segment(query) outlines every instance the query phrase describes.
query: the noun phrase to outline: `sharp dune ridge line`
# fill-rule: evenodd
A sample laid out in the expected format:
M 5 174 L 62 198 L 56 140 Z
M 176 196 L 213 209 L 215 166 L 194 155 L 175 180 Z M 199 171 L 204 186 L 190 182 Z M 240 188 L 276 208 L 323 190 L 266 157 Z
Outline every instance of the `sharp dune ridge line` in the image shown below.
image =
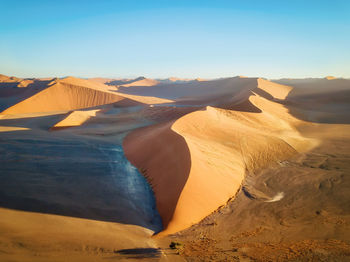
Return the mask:
M 233 111 L 210 106 L 188 114 L 171 123 L 134 131 L 124 140 L 124 147 L 126 155 L 131 162 L 145 172 L 148 180 L 154 191 L 156 198 L 158 210 L 163 220 L 164 230 L 158 235 L 166 235 L 180 231 L 198 222 L 227 202 L 238 191 L 247 172 L 253 172 L 273 162 L 284 160 L 299 152 L 310 149 L 316 142 L 302 137 L 295 127 L 302 122 L 291 116 L 283 105 L 272 100 L 284 100 L 292 88 L 288 86 L 277 84 L 261 79 L 256 79 L 255 85 L 245 89 L 239 93 L 238 105 Z M 261 111 L 260 113 L 250 112 L 244 106 L 243 99 Z M 182 149 L 171 150 L 179 146 L 181 140 L 185 142 Z M 230 95 L 225 82 L 221 81 L 225 92 Z M 165 146 L 155 144 L 156 139 L 163 142 Z M 233 85 L 233 90 L 240 87 Z M 216 86 L 219 92 L 222 87 Z M 188 171 L 183 168 L 189 165 Z M 173 139 L 168 138 L 172 134 Z
M 83 80 L 79 81 L 75 80 L 74 81 L 60 80 L 54 83 L 50 86 L 42 91 L 3 111 L 2 114 L 15 114 L 28 113 L 45 112 L 65 110 L 72 110 L 86 108 L 116 102 L 125 99 L 99 87 L 91 86 L 89 82 Z

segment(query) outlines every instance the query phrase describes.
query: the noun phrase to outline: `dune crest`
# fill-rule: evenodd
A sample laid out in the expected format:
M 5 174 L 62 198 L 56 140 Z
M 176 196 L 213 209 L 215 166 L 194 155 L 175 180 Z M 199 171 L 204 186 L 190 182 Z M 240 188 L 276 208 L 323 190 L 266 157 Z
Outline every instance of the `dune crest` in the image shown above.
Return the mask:
M 292 88 L 272 83 L 266 80 L 257 79 L 254 85 L 241 91 L 237 94 L 240 98 L 231 100 L 240 102 L 235 104 L 234 110 L 208 106 L 203 110 L 199 110 L 188 114 L 180 118 L 171 124 L 170 129 L 185 141 L 181 150 L 188 150 L 190 159 L 190 167 L 187 173 L 181 172 L 173 174 L 175 166 L 181 166 L 184 159 L 179 159 L 175 164 L 173 157 L 179 154 L 175 148 L 178 144 L 173 140 L 168 140 L 163 132 L 157 132 L 156 138 L 151 137 L 160 127 L 150 127 L 144 130 L 137 130 L 124 140 L 124 147 L 126 155 L 132 163 L 143 170 L 147 170 L 147 179 L 154 187 L 158 210 L 163 220 L 164 230 L 158 235 L 165 235 L 177 232 L 197 223 L 233 197 L 240 188 L 246 172 L 253 173 L 271 163 L 281 161 L 297 153 L 313 146 L 313 142 L 301 136 L 295 127 L 301 122 L 289 114 L 286 108 L 273 100 L 283 100 Z M 160 169 L 154 164 L 151 168 L 149 157 L 155 155 L 163 156 Z M 184 184 L 181 191 L 164 190 L 164 188 L 172 189 L 174 184 Z M 166 146 L 156 148 L 154 144 L 156 140 L 161 140 Z M 246 104 L 251 104 L 257 111 L 247 110 Z M 167 199 L 172 199 L 168 206 L 163 203 Z M 162 183 L 162 189 L 158 188 L 158 183 Z M 147 147 L 147 154 L 142 151 Z M 168 207 L 176 202 L 176 206 Z M 174 176 L 178 178 L 174 183 Z M 224 98 L 225 103 L 228 98 Z M 132 139 L 137 137 L 137 141 Z M 170 181 L 168 176 L 172 177 Z
M 86 80 L 70 77 L 60 80 L 54 80 L 49 84 L 47 88 L 24 100 L 4 110 L 1 114 L 18 114 L 29 113 L 44 112 L 57 111 L 72 110 L 92 107 L 115 102 L 122 100 L 125 97 L 118 96 L 115 92 L 109 91 L 107 86 Z
M 257 80 L 258 84 L 258 88 L 261 89 L 270 95 L 277 99 L 284 100 L 288 95 L 292 89 L 292 87 L 271 82 L 270 81 L 260 78 Z

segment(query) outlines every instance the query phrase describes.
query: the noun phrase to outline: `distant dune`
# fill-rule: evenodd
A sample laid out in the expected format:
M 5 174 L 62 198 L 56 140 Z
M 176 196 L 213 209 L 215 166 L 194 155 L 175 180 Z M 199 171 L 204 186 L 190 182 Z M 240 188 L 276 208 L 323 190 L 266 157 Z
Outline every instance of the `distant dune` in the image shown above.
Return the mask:
M 291 95 L 296 96 L 310 94 L 314 94 L 332 92 L 343 90 L 348 90 L 350 86 L 350 79 L 345 79 L 330 77 L 324 78 L 317 78 L 295 79 L 287 79 L 273 80 L 274 82 L 286 85 L 289 85 L 295 87 Z
M 120 96 L 119 96 L 112 92 L 108 91 L 107 87 L 85 80 L 70 77 L 65 79 L 53 81 L 47 88 L 24 100 L 3 111 L 2 114 L 17 114 L 54 111 L 71 110 L 93 107 L 96 106 L 116 102 L 125 98 Z
M 158 84 L 160 83 L 156 80 L 144 78 L 140 78 L 142 79 L 136 79 L 136 80 L 131 82 L 131 83 L 126 84 L 122 84 L 122 86 L 128 87 L 137 86 L 153 86 Z

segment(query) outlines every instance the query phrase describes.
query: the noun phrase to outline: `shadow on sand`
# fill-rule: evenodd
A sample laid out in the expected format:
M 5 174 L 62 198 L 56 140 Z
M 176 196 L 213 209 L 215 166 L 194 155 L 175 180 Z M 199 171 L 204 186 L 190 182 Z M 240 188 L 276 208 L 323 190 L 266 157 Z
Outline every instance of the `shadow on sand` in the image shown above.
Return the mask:
M 161 256 L 161 250 L 157 248 L 135 248 L 133 249 L 124 249 L 118 250 L 113 253 L 115 253 L 122 256 L 123 258 L 130 259 L 153 259 L 160 258 Z
M 114 222 L 137 225 L 148 228 L 156 232 L 160 231 L 162 227 L 161 221 L 155 206 L 155 200 L 151 190 L 144 177 L 127 160 L 120 144 L 107 142 L 86 136 L 79 136 L 64 132 L 48 132 L 48 126 L 57 121 L 62 115 L 49 116 L 14 120 L 8 119 L 0 120 L 0 126 L 18 126 L 32 128 L 34 130 L 1 132 L 0 143 L 0 206 L 6 208 L 27 211 Z

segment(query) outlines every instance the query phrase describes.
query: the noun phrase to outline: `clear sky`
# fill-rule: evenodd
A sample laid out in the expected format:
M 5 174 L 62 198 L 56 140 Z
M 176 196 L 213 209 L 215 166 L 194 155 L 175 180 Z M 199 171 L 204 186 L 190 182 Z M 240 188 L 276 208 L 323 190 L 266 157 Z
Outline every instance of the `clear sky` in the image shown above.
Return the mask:
M 350 0 L 328 0 L 280 0 L 276 1 L 260 0 L 223 1 L 217 0 L 203 0 L 199 1 L 183 0 L 113 0 L 72 0 L 68 1 L 0 0 L 0 73 L 21 77 L 72 76 L 85 77 L 133 77 L 142 75 L 148 77 L 163 78 L 171 76 L 213 78 L 240 75 L 272 78 L 289 77 L 322 77 L 328 75 L 350 78 Z

